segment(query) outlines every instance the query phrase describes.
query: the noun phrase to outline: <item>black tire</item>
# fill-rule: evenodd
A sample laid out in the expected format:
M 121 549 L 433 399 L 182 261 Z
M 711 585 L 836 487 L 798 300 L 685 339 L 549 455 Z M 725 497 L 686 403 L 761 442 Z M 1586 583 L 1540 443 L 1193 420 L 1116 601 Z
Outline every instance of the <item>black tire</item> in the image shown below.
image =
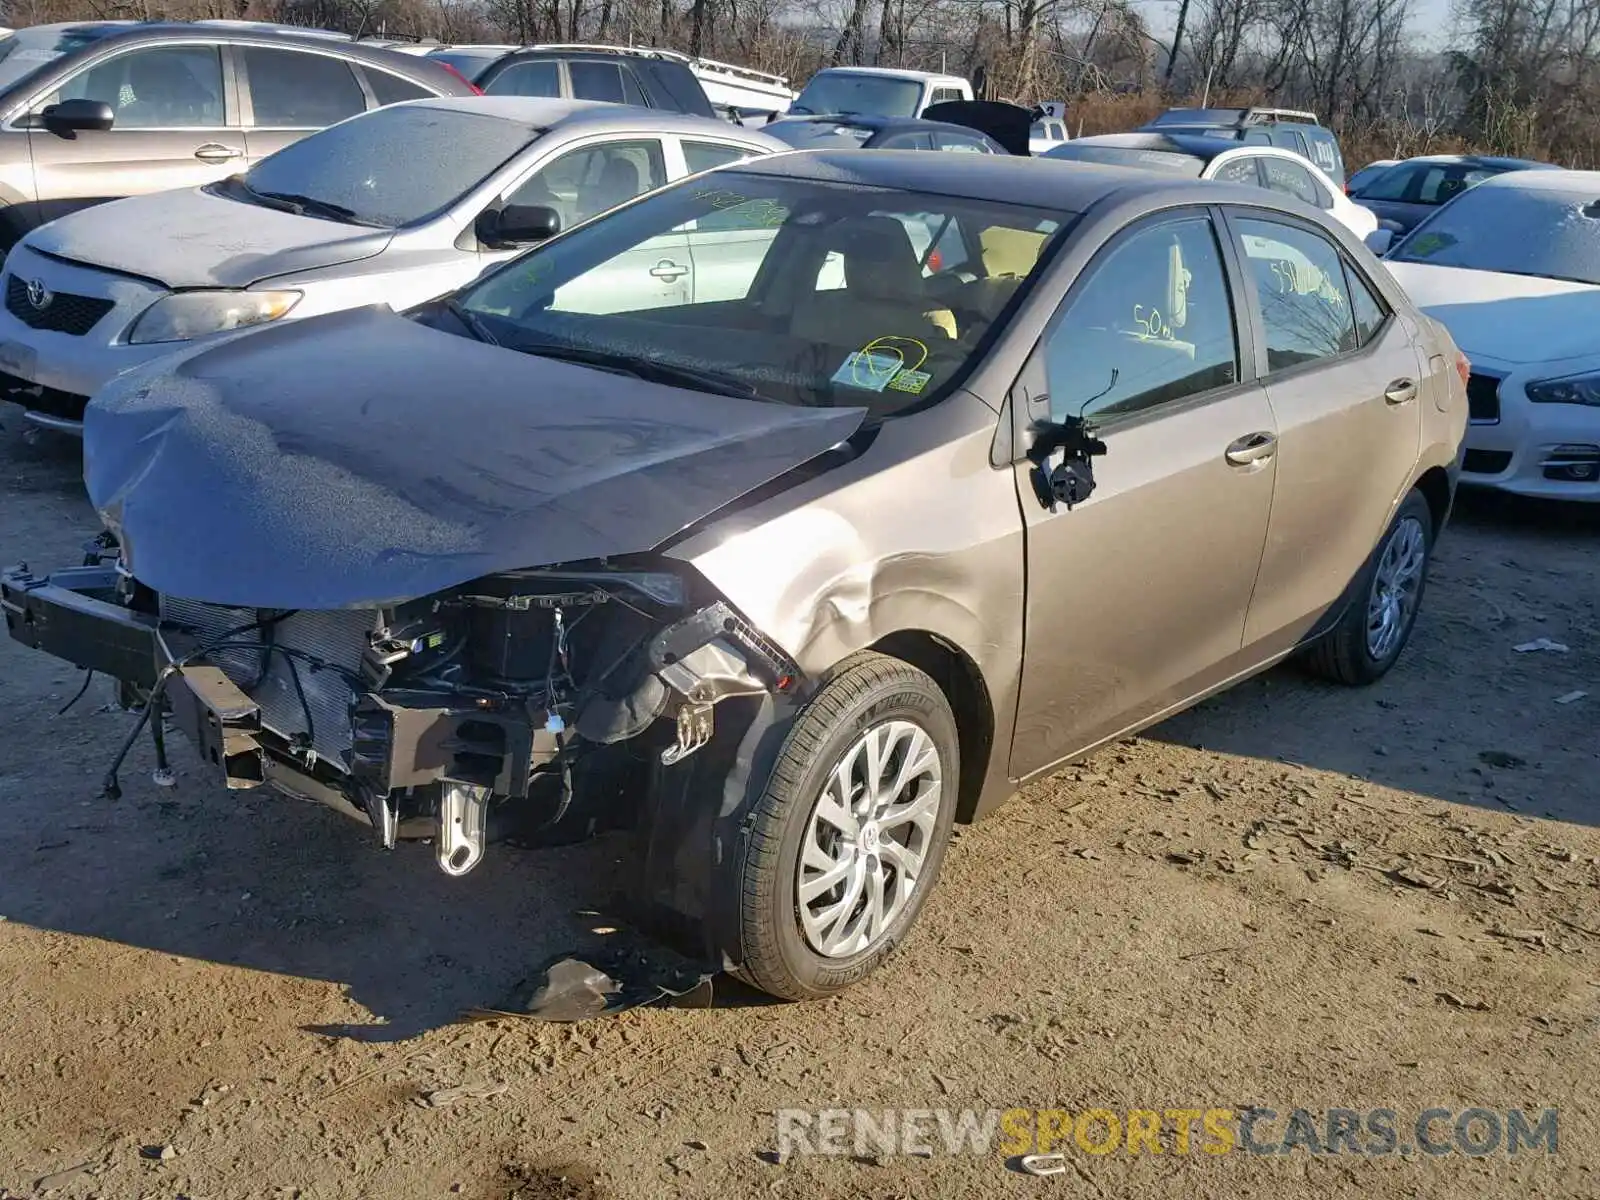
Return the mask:
M 844 661 L 802 711 L 787 734 L 760 801 L 756 804 L 742 858 L 732 866 L 738 872 L 742 965 L 736 973 L 753 987 L 785 1000 L 817 999 L 840 991 L 871 974 L 904 938 L 935 884 L 949 840 L 960 774 L 959 743 L 955 719 L 942 691 L 928 675 L 899 659 L 865 652 Z M 914 890 L 875 942 L 851 956 L 829 957 L 814 951 L 802 930 L 796 886 L 801 848 L 825 785 L 844 753 L 871 728 L 892 720 L 911 722 L 928 736 L 938 756 L 940 779 L 938 810 Z
M 1376 682 L 1390 670 L 1407 644 L 1423 599 L 1433 546 L 1434 530 L 1432 511 L 1424 496 L 1415 489 L 1404 499 L 1386 532 L 1363 567 L 1354 587 L 1348 607 L 1336 625 L 1303 650 L 1302 662 L 1308 671 L 1323 678 L 1350 686 L 1363 686 Z M 1415 600 L 1403 620 L 1399 635 L 1383 654 L 1375 655 L 1369 645 L 1368 630 L 1369 608 L 1378 571 L 1386 552 L 1407 527 L 1420 530 L 1422 541 L 1422 565 L 1416 585 Z

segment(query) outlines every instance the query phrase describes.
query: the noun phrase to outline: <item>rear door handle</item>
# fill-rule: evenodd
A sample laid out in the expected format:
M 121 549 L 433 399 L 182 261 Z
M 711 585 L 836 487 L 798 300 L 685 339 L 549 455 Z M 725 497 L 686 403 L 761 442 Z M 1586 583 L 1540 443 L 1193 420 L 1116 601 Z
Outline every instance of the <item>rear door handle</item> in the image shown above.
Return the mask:
M 689 272 L 689 268 L 667 259 L 662 259 L 648 273 L 658 279 L 668 282 L 673 282 L 685 275 Z
M 237 148 L 215 143 L 210 143 L 199 146 L 194 152 L 194 157 L 203 161 L 212 162 L 223 162 L 243 156 L 243 151 Z
M 1418 390 L 1416 381 L 1409 379 L 1398 379 L 1391 382 L 1383 394 L 1387 402 L 1392 405 L 1402 405 L 1411 401 L 1416 397 Z
M 1261 462 L 1271 457 L 1275 450 L 1277 440 L 1275 434 L 1262 431 L 1243 436 L 1230 444 L 1224 453 L 1228 463 L 1243 466 Z

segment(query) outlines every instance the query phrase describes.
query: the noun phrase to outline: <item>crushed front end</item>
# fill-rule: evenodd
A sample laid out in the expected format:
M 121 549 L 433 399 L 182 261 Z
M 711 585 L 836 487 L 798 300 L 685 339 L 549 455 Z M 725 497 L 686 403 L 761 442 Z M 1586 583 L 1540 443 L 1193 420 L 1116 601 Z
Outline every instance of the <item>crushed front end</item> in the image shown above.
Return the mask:
M 166 719 L 187 736 L 210 771 L 231 789 L 266 785 L 332 806 L 370 824 L 386 847 L 405 837 L 434 838 L 440 869 L 457 876 L 477 866 L 491 833 L 592 832 L 641 795 L 658 773 L 700 751 L 713 736 L 716 706 L 730 697 L 793 694 L 801 687 L 795 665 L 699 579 L 650 559 L 616 560 L 505 573 L 392 606 L 315 611 L 227 607 L 156 594 L 133 579 L 103 537 L 82 566 L 39 577 L 22 567 L 0 573 L 0 600 L 12 638 L 121 683 L 123 702 L 150 717 L 158 748 Z

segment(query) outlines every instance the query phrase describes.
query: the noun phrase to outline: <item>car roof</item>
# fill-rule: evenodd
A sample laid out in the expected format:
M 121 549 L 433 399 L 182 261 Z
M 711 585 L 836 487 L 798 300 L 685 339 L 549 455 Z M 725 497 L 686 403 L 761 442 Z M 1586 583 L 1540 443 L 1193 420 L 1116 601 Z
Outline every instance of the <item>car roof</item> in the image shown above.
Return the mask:
M 1554 193 L 1591 194 L 1600 202 L 1600 171 L 1583 171 L 1557 168 L 1553 170 L 1512 171 L 1497 175 L 1475 186 L 1472 190 L 1490 189 L 1497 191 L 1512 189 L 1523 191 L 1537 191 Z
M 1561 169 L 1553 165 L 1533 160 L 1503 156 L 1469 154 L 1459 155 L 1441 154 L 1417 156 L 1401 161 L 1405 163 L 1421 163 L 1470 165 L 1508 168 L 1537 169 Z
M 662 109 L 640 107 L 600 101 L 505 95 L 431 97 L 403 102 L 407 107 L 425 107 L 485 115 L 538 130 L 582 128 L 586 132 L 636 131 L 643 130 L 709 135 L 732 135 L 733 140 L 767 142 L 775 149 L 788 150 L 789 146 L 754 129 L 710 117 L 695 116 Z
M 773 124 L 797 124 L 802 123 L 851 125 L 876 131 L 959 130 L 969 133 L 981 132 L 968 127 L 949 122 L 910 117 L 864 114 L 843 113 L 839 114 L 803 114 L 781 117 Z
M 30 27 L 30 32 L 54 31 L 98 36 L 93 45 L 97 48 L 116 42 L 133 41 L 191 39 L 199 35 L 222 41 L 261 42 L 322 49 L 336 48 L 340 54 L 359 61 L 385 67 L 392 71 L 402 70 L 442 83 L 447 76 L 451 86 L 460 87 L 462 82 L 438 64 L 427 62 L 427 56 L 399 54 L 383 46 L 359 42 L 342 33 L 261 22 L 205 20 L 192 22 L 170 21 L 101 21 L 75 22 Z
M 1304 212 L 1305 206 L 1280 201 L 1279 194 L 1262 189 L 1168 175 L 1137 168 L 1008 155 L 944 154 L 913 150 L 850 150 L 794 151 L 723 167 L 724 172 L 794 177 L 916 191 L 1000 203 L 1010 203 L 1066 212 L 1082 212 L 1100 201 L 1117 194 L 1158 195 L 1170 204 L 1215 204 L 1232 194 L 1256 207 L 1282 207 L 1285 211 Z
M 1222 155 L 1246 148 L 1234 140 L 1195 134 L 1138 131 L 1134 132 L 1098 135 L 1074 139 L 1052 148 L 1052 152 L 1077 146 L 1101 146 L 1111 148 L 1184 154 L 1208 162 Z M 1250 146 L 1250 150 L 1267 150 L 1266 146 Z
M 964 82 L 960 77 L 946 74 L 909 69 L 865 66 L 841 66 L 825 68 L 817 73 L 869 75 L 883 77 L 909 79 L 919 81 L 939 81 Z

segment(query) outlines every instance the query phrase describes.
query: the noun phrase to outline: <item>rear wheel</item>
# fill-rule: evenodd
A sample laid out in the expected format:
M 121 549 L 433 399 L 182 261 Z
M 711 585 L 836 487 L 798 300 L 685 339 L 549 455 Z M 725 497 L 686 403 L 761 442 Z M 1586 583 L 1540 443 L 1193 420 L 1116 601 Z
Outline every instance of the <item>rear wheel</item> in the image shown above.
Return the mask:
M 1392 667 L 1409 639 L 1423 596 L 1433 543 L 1432 511 L 1422 494 L 1414 490 L 1405 498 L 1386 533 L 1364 567 L 1354 597 L 1339 623 L 1309 646 L 1303 655 L 1306 667 L 1318 676 L 1349 685 L 1366 685 L 1380 679 Z
M 742 978 L 782 999 L 818 998 L 837 992 L 870 974 L 905 936 L 935 883 L 949 838 L 959 769 L 958 732 L 947 700 L 932 679 L 907 663 L 878 654 L 864 654 L 848 660 L 802 711 L 788 734 L 755 815 L 741 870 L 740 914 L 743 948 Z

